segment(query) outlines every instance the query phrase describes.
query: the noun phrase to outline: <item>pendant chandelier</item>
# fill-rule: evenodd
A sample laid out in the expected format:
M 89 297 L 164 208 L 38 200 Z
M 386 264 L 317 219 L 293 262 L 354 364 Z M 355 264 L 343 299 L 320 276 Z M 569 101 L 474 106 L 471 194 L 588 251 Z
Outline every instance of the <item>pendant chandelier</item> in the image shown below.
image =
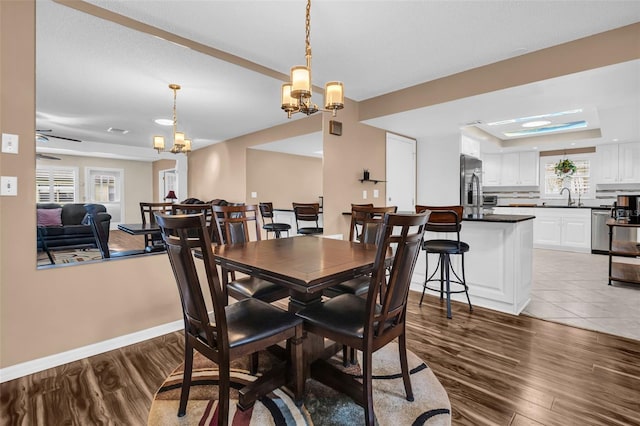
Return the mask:
M 306 13 L 306 30 L 305 49 L 306 66 L 295 66 L 291 68 L 291 78 L 289 82 L 282 85 L 281 104 L 281 108 L 286 112 L 289 119 L 293 114 L 300 112 L 309 115 L 315 113 L 319 110 L 318 106 L 311 101 L 312 94 L 311 61 L 312 57 L 310 43 L 310 16 L 311 0 L 307 0 Z M 325 84 L 325 107 L 322 111 L 331 112 L 335 118 L 337 110 L 344 108 L 344 92 L 343 83 L 338 81 L 332 81 Z
M 191 151 L 191 140 L 186 138 L 184 132 L 177 132 L 177 120 L 176 103 L 177 91 L 181 89 L 181 86 L 177 84 L 169 84 L 169 88 L 173 91 L 173 144 L 169 152 L 176 154 L 180 153 L 184 153 L 186 154 Z M 159 152 L 157 153 L 165 152 L 165 141 L 164 136 L 153 136 L 153 148 Z

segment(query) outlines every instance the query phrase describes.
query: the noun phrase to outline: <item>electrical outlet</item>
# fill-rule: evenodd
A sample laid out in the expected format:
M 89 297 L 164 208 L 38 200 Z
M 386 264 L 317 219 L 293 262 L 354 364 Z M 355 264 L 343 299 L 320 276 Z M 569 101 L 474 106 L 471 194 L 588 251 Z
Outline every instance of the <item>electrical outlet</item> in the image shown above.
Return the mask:
M 10 134 L 2 133 L 2 153 L 9 153 L 18 154 L 19 140 L 19 136 L 14 134 Z
M 379 198 L 379 190 L 375 189 L 373 191 L 373 198 Z
M 0 196 L 17 196 L 17 177 L 13 176 L 0 176 Z
M 362 195 L 363 199 L 367 199 L 367 191 L 365 190 L 364 189 Z

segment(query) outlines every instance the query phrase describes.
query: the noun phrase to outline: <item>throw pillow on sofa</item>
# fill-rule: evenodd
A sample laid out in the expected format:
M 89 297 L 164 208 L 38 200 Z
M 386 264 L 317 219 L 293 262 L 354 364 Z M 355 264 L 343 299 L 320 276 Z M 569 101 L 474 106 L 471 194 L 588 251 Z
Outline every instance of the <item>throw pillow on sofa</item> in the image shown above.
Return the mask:
M 37 209 L 37 226 L 62 226 L 61 216 L 62 208 L 54 208 L 50 209 Z

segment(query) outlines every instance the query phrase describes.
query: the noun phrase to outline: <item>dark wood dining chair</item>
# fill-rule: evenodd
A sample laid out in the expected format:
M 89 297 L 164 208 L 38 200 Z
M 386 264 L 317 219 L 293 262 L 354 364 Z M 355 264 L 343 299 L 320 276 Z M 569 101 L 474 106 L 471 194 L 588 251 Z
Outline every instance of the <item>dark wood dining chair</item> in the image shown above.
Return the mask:
M 186 214 L 196 214 L 200 213 L 204 215 L 206 226 L 209 231 L 210 238 L 215 241 L 215 234 L 216 236 L 215 224 L 213 220 L 213 211 L 211 203 L 201 203 L 185 204 L 175 203 L 171 205 L 171 214 L 175 215 Z
M 262 228 L 266 231 L 267 240 L 270 232 L 274 233 L 275 238 L 280 238 L 282 232 L 286 232 L 288 237 L 290 228 L 291 230 L 291 225 L 287 223 L 274 222 L 273 204 L 270 202 L 262 202 L 258 204 L 262 218 L 263 222 Z
M 416 212 L 428 210 L 432 212 L 426 230 L 430 232 L 443 233 L 452 233 L 456 235 L 456 239 L 445 239 L 441 238 L 425 240 L 422 244 L 426 254 L 425 280 L 423 284 L 423 290 L 419 304 L 422 304 L 424 296 L 426 290 L 439 291 L 441 301 L 446 294 L 447 312 L 447 318 L 452 319 L 451 306 L 451 293 L 465 293 L 471 313 L 473 309 L 468 292 L 468 287 L 466 283 L 464 254 L 470 250 L 470 245 L 460 239 L 460 234 L 463 211 L 463 206 L 430 206 L 416 205 Z M 438 261 L 436 267 L 430 275 L 428 258 L 429 254 L 438 254 Z M 455 270 L 451 261 L 452 254 L 461 256 L 460 276 Z M 439 281 L 440 288 L 431 287 L 429 283 Z M 451 284 L 454 284 L 458 289 L 452 291 Z M 439 278 L 434 277 L 440 271 Z
M 152 225 L 156 224 L 154 213 L 167 213 L 171 212 L 172 203 L 168 202 L 139 202 L 142 224 L 145 225 L 148 223 Z M 146 250 L 152 251 L 159 246 L 163 246 L 161 234 L 158 230 L 157 232 L 151 232 L 144 235 Z
M 218 425 L 227 426 L 229 411 L 230 375 L 230 361 L 252 354 L 286 340 L 290 352 L 286 363 L 275 365 L 239 391 L 238 407 L 243 411 L 251 407 L 258 398 L 287 383 L 291 384 L 295 400 L 301 403 L 304 391 L 302 350 L 303 322 L 293 314 L 256 299 L 250 298 L 229 305 L 218 275 L 209 234 L 203 214 L 193 215 L 158 215 L 157 218 L 179 291 L 183 312 L 185 328 L 185 350 L 184 373 L 178 415 L 185 416 L 191 382 L 194 349 L 217 364 L 219 368 L 219 402 Z M 194 261 L 193 250 L 199 250 L 202 255 L 206 277 L 201 280 Z M 209 315 L 202 289 L 204 282 L 208 285 L 213 309 L 213 313 Z
M 257 240 L 261 239 L 259 220 L 257 216 L 258 209 L 256 205 L 237 205 L 217 206 L 212 206 L 215 218 L 216 232 L 216 238 L 226 244 L 241 244 L 251 241 L 251 234 L 254 233 Z M 222 278 L 228 295 L 238 300 L 249 298 L 255 298 L 270 303 L 288 297 L 289 293 L 288 289 L 272 282 L 251 276 L 237 278 L 231 273 L 224 273 Z
M 361 381 L 323 360 L 318 360 L 311 365 L 312 377 L 328 386 L 344 393 L 365 409 L 365 424 L 374 426 L 374 418 L 372 384 L 372 354 L 392 341 L 398 339 L 400 365 L 407 400 L 412 401 L 413 395 L 407 361 L 405 326 L 407 298 L 413 272 L 420 249 L 429 211 L 417 215 L 389 214 L 385 216 L 376 254 L 369 290 L 366 299 L 352 294 L 343 294 L 302 310 L 296 314 L 305 320 L 305 330 L 363 352 L 362 377 Z M 387 252 L 392 248 L 395 253 L 391 266 L 390 274 L 385 281 Z
M 373 203 L 360 204 L 356 204 L 352 203 L 350 232 L 349 241 L 358 241 L 361 234 L 362 224 L 361 216 L 365 214 L 359 211 L 354 211 L 353 207 L 374 207 Z
M 319 217 L 320 211 L 319 203 L 297 203 L 292 203 L 296 224 L 297 233 L 305 235 L 319 234 L 323 234 L 323 227 L 319 227 Z M 311 222 L 315 223 L 315 226 L 300 226 L 300 222 Z
M 383 207 L 375 207 L 371 204 L 358 205 L 352 204 L 350 232 L 349 240 L 353 242 L 368 244 L 376 244 L 380 234 L 385 214 L 397 212 L 397 206 Z M 338 284 L 328 288 L 323 291 L 323 295 L 330 298 L 335 297 L 341 294 L 352 294 L 362 297 L 367 295 L 370 281 L 371 275 L 367 274 Z M 347 367 L 349 360 L 355 365 L 355 348 L 350 349 L 345 345 L 343 345 L 343 365 Z
M 364 205 L 352 205 L 351 225 L 349 241 L 367 244 L 376 244 L 380 233 L 385 214 L 397 212 L 397 206 L 381 207 L 376 207 Z M 370 276 L 366 275 L 349 280 L 326 289 L 323 294 L 328 297 L 334 297 L 340 294 L 348 293 L 360 296 L 366 295 L 368 291 Z

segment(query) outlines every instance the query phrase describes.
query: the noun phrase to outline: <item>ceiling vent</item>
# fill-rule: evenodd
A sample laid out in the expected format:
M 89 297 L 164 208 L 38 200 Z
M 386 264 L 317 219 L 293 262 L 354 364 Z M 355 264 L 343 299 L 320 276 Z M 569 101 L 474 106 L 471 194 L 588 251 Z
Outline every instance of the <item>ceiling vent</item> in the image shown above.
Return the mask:
M 111 127 L 107 129 L 107 131 L 113 133 L 126 134 L 130 131 L 128 130 Z

